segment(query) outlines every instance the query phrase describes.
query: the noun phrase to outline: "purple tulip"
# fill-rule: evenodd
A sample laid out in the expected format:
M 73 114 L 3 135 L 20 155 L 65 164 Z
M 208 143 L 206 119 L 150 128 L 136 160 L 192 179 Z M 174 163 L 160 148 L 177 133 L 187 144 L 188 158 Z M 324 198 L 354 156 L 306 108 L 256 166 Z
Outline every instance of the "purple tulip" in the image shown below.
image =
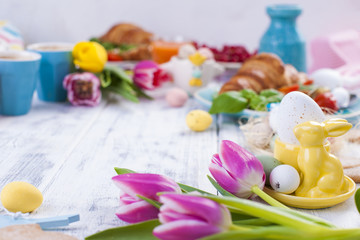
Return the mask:
M 118 175 L 112 178 L 116 186 L 118 186 L 122 191 L 120 198 L 120 209 L 116 214 L 119 219 L 129 223 L 134 223 L 158 218 L 159 209 L 148 203 L 136 195 L 139 195 L 156 201 L 160 200 L 156 193 L 163 192 L 170 192 L 181 193 L 180 187 L 171 179 L 161 175 L 155 174 L 131 173 Z
M 163 82 L 170 81 L 170 76 L 162 69 L 161 69 L 159 65 L 152 61 L 146 60 L 147 61 L 142 61 L 136 64 L 134 68 L 134 74 L 133 79 L 135 84 L 139 87 L 143 89 L 150 90 L 152 90 L 158 87 L 160 87 Z
M 92 73 L 88 72 L 78 73 L 69 74 L 65 77 L 63 82 L 63 86 L 67 91 L 67 95 L 68 99 L 72 105 L 79 105 L 94 106 L 98 105 L 101 99 L 100 82 L 98 77 Z
M 229 210 L 224 206 L 211 200 L 197 196 L 181 194 L 164 194 L 160 196 L 160 202 L 164 204 L 160 208 L 159 220 L 162 224 L 154 229 L 153 234 L 157 237 L 163 240 L 190 240 L 197 239 L 229 230 L 232 222 Z
M 222 140 L 220 147 L 220 154 L 213 155 L 209 168 L 212 175 L 220 186 L 229 192 L 241 198 L 252 198 L 256 196 L 253 192 L 253 187 L 256 186 L 262 190 L 264 186 L 266 177 L 261 162 L 252 154 L 234 142 L 227 140 Z

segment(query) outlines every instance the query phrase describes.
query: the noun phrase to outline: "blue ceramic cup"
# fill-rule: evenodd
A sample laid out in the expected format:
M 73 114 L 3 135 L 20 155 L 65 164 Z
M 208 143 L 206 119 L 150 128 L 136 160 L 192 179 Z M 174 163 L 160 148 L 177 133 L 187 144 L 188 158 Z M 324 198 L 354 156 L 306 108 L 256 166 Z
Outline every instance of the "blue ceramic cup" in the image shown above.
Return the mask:
M 63 80 L 66 75 L 72 72 L 73 67 L 72 58 L 72 54 L 73 44 L 67 43 L 60 43 L 50 42 L 48 43 L 39 43 L 28 46 L 28 50 L 33 51 L 39 53 L 42 57 L 40 69 L 40 75 L 39 80 L 37 84 L 37 92 L 39 99 L 44 101 L 51 102 L 62 102 L 66 101 L 67 96 L 67 92 L 63 87 Z
M 30 111 L 33 95 L 38 77 L 40 65 L 41 56 L 36 53 L 25 51 L 0 51 L 0 114 L 3 115 L 13 116 L 24 115 Z

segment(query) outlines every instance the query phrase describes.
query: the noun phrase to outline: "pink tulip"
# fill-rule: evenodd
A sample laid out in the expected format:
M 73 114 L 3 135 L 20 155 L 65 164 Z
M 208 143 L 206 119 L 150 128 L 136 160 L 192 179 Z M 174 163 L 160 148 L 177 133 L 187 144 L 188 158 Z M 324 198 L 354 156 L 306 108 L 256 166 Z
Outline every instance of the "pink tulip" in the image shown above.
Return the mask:
M 229 211 L 226 207 L 211 200 L 197 196 L 181 194 L 164 194 L 160 196 L 160 202 L 164 204 L 160 208 L 159 219 L 162 224 L 154 229 L 153 234 L 157 237 L 163 240 L 190 240 L 197 239 L 229 230 L 231 223 L 231 216 Z
M 252 154 L 234 142 L 227 140 L 222 140 L 220 147 L 220 154 L 213 155 L 209 168 L 212 175 L 220 186 L 229 192 L 241 198 L 251 198 L 255 197 L 254 190 L 254 186 L 259 189 L 263 189 L 266 177 L 261 162 Z
M 120 198 L 120 209 L 116 214 L 120 220 L 130 223 L 134 223 L 158 218 L 159 209 L 148 203 L 136 195 L 139 195 L 156 201 L 160 200 L 156 193 L 163 192 L 170 192 L 181 193 L 180 187 L 172 179 L 156 174 L 129 173 L 118 175 L 112 178 L 116 186 L 118 186 L 122 191 Z
M 69 74 L 64 78 L 63 85 L 67 91 L 67 95 L 68 99 L 72 105 L 79 105 L 94 106 L 98 105 L 101 99 L 100 82 L 98 77 L 92 73 L 88 72 L 78 73 Z
M 134 68 L 134 74 L 133 79 L 135 84 L 142 89 L 151 90 L 161 86 L 162 83 L 170 80 L 169 76 L 164 70 L 159 67 L 159 65 L 152 61 L 146 60 L 147 61 L 142 61 L 137 64 Z

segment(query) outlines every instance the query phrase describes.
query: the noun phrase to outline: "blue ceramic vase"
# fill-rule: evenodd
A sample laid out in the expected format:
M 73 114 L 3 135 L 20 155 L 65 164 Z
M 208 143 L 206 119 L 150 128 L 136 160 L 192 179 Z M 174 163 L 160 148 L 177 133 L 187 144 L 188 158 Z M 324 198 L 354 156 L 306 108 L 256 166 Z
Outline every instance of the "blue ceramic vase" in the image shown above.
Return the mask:
M 293 65 L 297 70 L 302 72 L 306 72 L 306 55 L 305 42 L 299 33 L 296 26 L 296 18 L 300 15 L 302 11 L 300 7 L 296 5 L 290 5 L 283 4 L 279 5 L 274 5 L 268 6 L 266 10 L 271 19 L 271 22 L 269 27 L 261 39 L 260 43 L 259 52 L 267 52 L 274 53 L 280 57 L 284 63 Z

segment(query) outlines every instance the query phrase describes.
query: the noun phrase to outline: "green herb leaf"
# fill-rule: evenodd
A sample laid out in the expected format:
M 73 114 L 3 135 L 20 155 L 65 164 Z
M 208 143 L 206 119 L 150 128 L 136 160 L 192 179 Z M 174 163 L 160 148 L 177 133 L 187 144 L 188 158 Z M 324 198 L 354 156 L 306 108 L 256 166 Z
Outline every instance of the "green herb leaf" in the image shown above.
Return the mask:
M 143 240 L 154 240 L 158 239 L 152 234 L 154 228 L 160 224 L 158 220 L 151 220 L 149 221 L 141 222 L 141 223 L 124 226 L 105 230 L 89 236 L 84 239 L 88 240 Z
M 278 95 L 282 96 L 283 94 L 280 92 L 274 89 L 267 89 L 262 91 L 261 91 L 259 95 L 262 96 L 269 98 L 269 97 L 276 96 L 280 96 Z
M 360 187 L 356 192 L 354 197 L 356 206 L 359 213 L 360 213 Z
M 257 94 L 254 90 L 250 89 L 244 89 L 240 91 L 240 93 L 242 96 L 250 101 L 254 96 L 257 96 Z
M 119 175 L 129 173 L 136 173 L 135 171 L 128 169 L 124 168 L 120 168 L 116 167 L 114 168 L 117 174 Z
M 221 194 L 224 196 L 227 196 L 236 197 L 236 196 L 227 191 L 220 186 L 211 176 L 207 175 L 208 178 L 211 183 L 219 192 Z
M 240 92 L 234 91 L 230 91 L 220 95 L 215 98 L 214 99 L 211 107 L 209 111 L 210 114 L 225 113 L 236 113 L 241 111 L 246 108 L 248 104 L 248 100 L 242 96 Z
M 255 95 L 250 101 L 250 108 L 257 111 L 266 111 L 267 99 L 265 96 Z

